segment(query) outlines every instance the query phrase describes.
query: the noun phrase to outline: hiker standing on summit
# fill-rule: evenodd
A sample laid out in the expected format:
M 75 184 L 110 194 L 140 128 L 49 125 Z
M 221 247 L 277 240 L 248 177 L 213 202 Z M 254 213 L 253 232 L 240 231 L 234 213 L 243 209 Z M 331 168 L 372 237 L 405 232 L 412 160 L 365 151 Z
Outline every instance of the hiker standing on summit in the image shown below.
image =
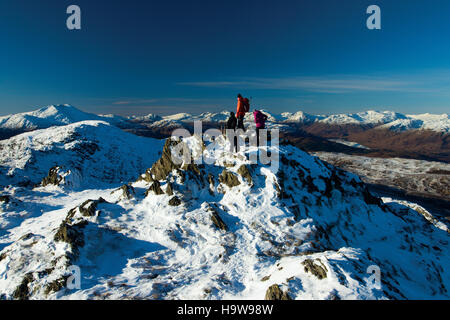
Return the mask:
M 265 129 L 265 122 L 267 121 L 268 117 L 268 116 L 264 114 L 260 111 L 255 109 L 253 113 L 256 126 L 257 145 L 258 147 L 259 145 L 259 132 L 261 129 Z
M 238 100 L 237 105 L 237 109 L 236 116 L 238 120 L 237 127 L 239 129 L 241 129 L 245 131 L 244 126 L 244 119 L 245 113 L 249 111 L 250 107 L 249 99 L 245 98 L 243 98 L 241 94 L 238 94 L 237 97 Z

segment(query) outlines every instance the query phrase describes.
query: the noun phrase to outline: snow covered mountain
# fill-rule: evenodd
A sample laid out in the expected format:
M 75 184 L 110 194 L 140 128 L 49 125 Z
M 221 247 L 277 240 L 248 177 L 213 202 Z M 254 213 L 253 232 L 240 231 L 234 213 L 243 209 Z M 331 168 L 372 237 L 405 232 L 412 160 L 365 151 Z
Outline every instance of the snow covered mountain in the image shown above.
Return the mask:
M 136 177 L 156 160 L 157 152 L 161 146 L 161 141 L 136 136 L 125 132 L 114 126 L 102 121 L 82 121 L 70 125 L 38 130 L 18 135 L 9 139 L 0 141 L 0 186 L 15 185 L 34 185 L 39 183 L 49 172 L 51 168 L 57 167 L 61 175 L 65 175 L 65 180 L 70 181 L 72 187 L 83 188 L 110 183 L 120 183 Z
M 406 115 L 390 111 L 368 111 L 356 113 L 327 115 L 312 115 L 299 111 L 294 113 L 286 112 L 279 114 L 273 114 L 267 111 L 262 110 L 268 117 L 269 126 L 276 127 L 285 124 L 321 124 L 333 126 L 358 125 L 368 125 L 372 127 L 397 131 L 416 130 L 420 129 L 448 133 L 450 132 L 450 120 L 448 114 L 436 115 L 431 114 L 415 115 Z M 134 117 L 131 119 L 145 121 L 152 127 L 172 126 L 171 127 L 181 126 L 185 123 L 196 121 L 213 122 L 225 122 L 229 116 L 229 111 L 223 111 L 219 113 L 203 113 L 198 115 L 194 115 L 183 113 L 160 117 L 156 117 L 152 114 L 142 117 Z M 250 123 L 254 122 L 252 112 L 246 114 L 245 120 Z
M 336 124 L 340 125 L 345 124 L 374 124 L 376 125 L 388 123 L 400 119 L 406 119 L 406 116 L 402 114 L 390 111 L 384 111 L 382 112 L 370 110 L 371 111 L 362 112 L 351 114 L 342 114 L 330 115 L 317 121 L 330 124 Z
M 438 115 L 426 114 L 420 115 L 408 115 L 407 118 L 402 119 L 398 119 L 380 126 L 377 128 L 384 129 L 388 129 L 396 131 L 403 131 L 419 129 L 429 130 L 448 133 L 450 132 L 450 120 L 447 114 Z
M 0 201 L 0 296 L 4 299 L 313 299 L 449 299 L 450 280 L 449 233 L 447 226 L 425 211 L 407 203 L 373 197 L 357 176 L 334 167 L 292 146 L 250 148 L 235 154 L 229 153 L 229 144 L 222 136 L 210 143 L 195 136 L 182 141 L 167 139 L 160 158 L 136 179 L 112 186 L 108 183 L 74 191 L 54 186 L 62 180 L 48 179 L 47 183 L 35 188 L 12 185 L 2 189 Z M 71 125 L 57 129 L 86 137 L 83 141 L 112 146 L 102 155 L 113 154 L 117 165 L 136 160 L 138 154 L 131 152 L 128 145 L 137 145 L 117 131 L 119 142 L 103 132 L 115 129 L 104 122 Z M 277 171 L 275 166 L 249 163 L 248 156 L 262 150 L 280 153 Z M 78 154 L 69 155 L 77 144 L 73 139 L 55 139 L 51 146 L 61 151 L 59 158 L 79 158 Z M 174 149 L 181 143 L 194 154 L 197 164 L 189 163 L 177 164 L 173 162 Z M 39 131 L 32 139 L 34 148 L 15 147 L 16 153 L 26 155 L 29 149 L 35 150 L 45 136 L 54 136 L 56 128 Z M 80 270 L 80 288 L 67 288 L 66 282 L 74 271 Z M 28 134 L 20 136 L 13 144 L 26 143 Z M 103 164 L 102 157 L 90 164 Z M 100 175 L 97 182 L 106 178 Z M 40 150 L 45 152 L 47 143 Z
M 61 126 L 87 120 L 102 120 L 110 123 L 114 125 L 119 126 L 126 122 L 126 119 L 115 115 L 97 115 L 84 112 L 70 105 L 64 104 L 66 105 L 53 105 L 41 108 L 35 111 L 21 113 L 0 117 L 0 129 L 6 130 L 27 131 L 48 128 L 54 126 Z
M 102 120 L 123 129 L 137 129 L 141 124 L 148 128 L 176 128 L 195 121 L 201 121 L 211 123 L 223 123 L 229 118 L 229 110 L 216 113 L 207 112 L 196 115 L 184 113 L 162 116 L 151 114 L 144 116 L 130 116 L 126 118 L 114 115 L 97 115 L 84 112 L 70 105 L 57 105 L 42 108 L 35 111 L 0 117 L 0 130 L 10 130 L 22 132 L 69 124 L 89 120 Z M 286 112 L 279 114 L 273 114 L 263 109 L 262 110 L 268 117 L 268 127 L 290 130 L 289 124 L 301 124 L 305 125 L 318 124 L 341 126 L 350 125 L 369 125 L 377 128 L 398 131 L 403 131 L 423 129 L 446 133 L 450 133 L 450 120 L 448 114 L 436 115 L 432 114 L 412 115 L 406 115 L 390 111 L 370 111 L 348 114 L 322 115 L 312 115 L 299 111 L 294 113 Z M 254 123 L 252 112 L 246 114 L 245 122 Z

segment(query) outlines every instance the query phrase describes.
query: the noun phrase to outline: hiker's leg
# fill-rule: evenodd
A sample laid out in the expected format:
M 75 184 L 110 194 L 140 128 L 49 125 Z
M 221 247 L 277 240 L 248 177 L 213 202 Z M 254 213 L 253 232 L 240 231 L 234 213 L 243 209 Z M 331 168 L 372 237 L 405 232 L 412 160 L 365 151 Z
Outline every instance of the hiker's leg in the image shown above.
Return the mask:
M 259 147 L 259 134 L 260 128 L 256 128 L 257 143 L 257 147 Z
M 240 129 L 244 130 L 244 116 L 240 115 L 238 119 L 238 129 Z

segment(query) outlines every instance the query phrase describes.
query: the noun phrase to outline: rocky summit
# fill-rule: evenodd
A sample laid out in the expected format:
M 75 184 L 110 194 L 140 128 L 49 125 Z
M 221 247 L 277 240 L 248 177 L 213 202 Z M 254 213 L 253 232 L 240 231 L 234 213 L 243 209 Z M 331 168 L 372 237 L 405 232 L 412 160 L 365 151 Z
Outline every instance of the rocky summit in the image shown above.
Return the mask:
M 165 141 L 136 137 L 104 122 L 83 122 L 25 133 L 1 142 L 3 177 L 0 198 L 0 294 L 2 299 L 359 299 L 449 299 L 450 280 L 449 235 L 447 225 L 427 212 L 408 204 L 373 196 L 358 176 L 335 167 L 287 143 L 274 147 L 252 147 L 235 154 L 231 153 L 228 141 L 223 136 L 211 141 L 203 141 L 197 136 L 181 139 L 170 138 Z M 262 150 L 279 153 L 276 166 L 250 162 L 250 155 Z M 180 144 L 196 155 L 192 162 L 177 163 L 173 161 L 174 149 Z

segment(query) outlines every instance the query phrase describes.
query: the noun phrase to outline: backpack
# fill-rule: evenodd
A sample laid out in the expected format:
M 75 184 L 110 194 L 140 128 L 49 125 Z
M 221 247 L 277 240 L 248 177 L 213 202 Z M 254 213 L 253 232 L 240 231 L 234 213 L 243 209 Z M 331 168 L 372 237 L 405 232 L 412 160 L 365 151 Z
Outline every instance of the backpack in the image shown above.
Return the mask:
M 250 102 L 248 98 L 244 98 L 243 101 L 244 112 L 249 112 L 250 108 Z
M 255 117 L 255 121 L 258 125 L 259 124 L 265 125 L 264 124 L 266 120 L 264 115 L 258 110 L 254 116 Z

